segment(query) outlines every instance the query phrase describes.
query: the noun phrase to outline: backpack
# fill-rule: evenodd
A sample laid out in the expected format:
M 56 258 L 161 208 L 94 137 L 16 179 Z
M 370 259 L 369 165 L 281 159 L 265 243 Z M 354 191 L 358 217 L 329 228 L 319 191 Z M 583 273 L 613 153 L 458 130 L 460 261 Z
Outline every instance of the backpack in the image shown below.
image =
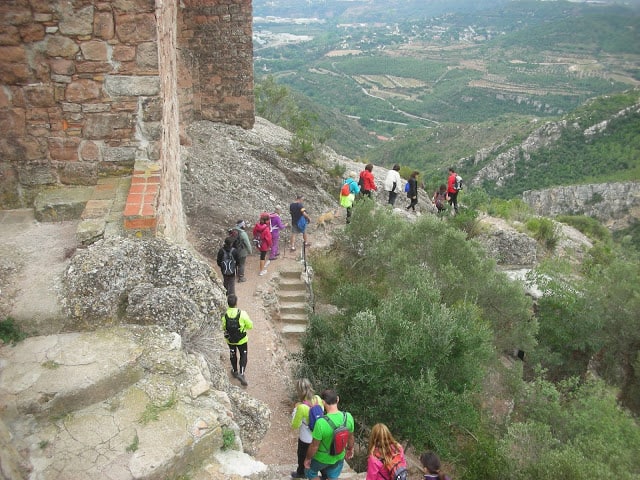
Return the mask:
M 333 430 L 333 435 L 329 452 L 329 455 L 335 456 L 341 454 L 346 448 L 350 433 L 347 427 L 347 414 L 343 412 L 343 421 L 341 425 L 337 426 L 334 423 L 326 414 L 322 416 Z
M 241 340 L 246 337 L 246 332 L 241 332 L 239 320 L 241 315 L 241 311 L 239 308 L 236 318 L 230 318 L 225 312 L 225 321 L 226 328 L 224 333 L 225 337 L 229 342 L 233 344 L 237 344 Z
M 461 176 L 460 175 L 456 175 L 455 181 L 453 187 L 456 191 L 462 190 L 463 188 L 463 180 Z
M 410 185 L 408 182 L 405 184 L 404 191 L 406 193 L 408 193 L 410 189 Z
M 303 214 L 298 221 L 297 224 L 298 229 L 303 233 L 305 232 L 308 221 L 307 219 Z
M 262 242 L 262 236 L 261 232 L 256 232 L 253 237 L 253 241 L 257 249 L 260 249 Z
M 389 480 L 408 480 L 408 471 L 406 467 L 406 461 L 404 458 L 400 449 L 397 449 L 389 463 L 384 465 L 389 472 Z
M 349 183 L 345 183 L 342 187 L 340 193 L 341 196 L 348 196 L 350 193 L 350 187 Z
M 233 254 L 234 250 L 233 246 L 230 251 L 223 248 L 223 253 L 221 269 L 223 276 L 231 276 L 235 275 L 236 271 L 236 261 Z
M 445 208 L 446 196 L 444 193 L 436 192 L 435 197 L 435 205 L 438 210 L 441 210 Z
M 311 431 L 313 431 L 316 422 L 318 418 L 324 417 L 324 411 L 322 405 L 318 404 L 312 405 L 308 402 L 304 400 L 304 403 L 309 406 L 309 420 L 308 425 Z

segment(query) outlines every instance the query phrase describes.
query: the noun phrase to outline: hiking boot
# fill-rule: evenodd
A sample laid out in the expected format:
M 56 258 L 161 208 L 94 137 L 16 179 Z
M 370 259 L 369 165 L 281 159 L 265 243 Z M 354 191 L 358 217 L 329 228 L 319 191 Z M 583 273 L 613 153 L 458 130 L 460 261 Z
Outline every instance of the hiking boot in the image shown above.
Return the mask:
M 246 377 L 242 374 L 238 374 L 237 377 L 240 381 L 243 386 L 247 386 L 248 384 L 248 383 L 245 378 Z
M 291 478 L 298 479 L 302 478 L 306 478 L 305 473 L 301 474 L 296 471 L 292 471 L 294 472 L 291 472 Z
M 232 369 L 232 376 L 237 379 L 239 379 L 239 375 L 237 371 L 233 371 Z
M 245 282 L 248 280 L 244 277 L 240 277 L 238 280 L 238 282 Z

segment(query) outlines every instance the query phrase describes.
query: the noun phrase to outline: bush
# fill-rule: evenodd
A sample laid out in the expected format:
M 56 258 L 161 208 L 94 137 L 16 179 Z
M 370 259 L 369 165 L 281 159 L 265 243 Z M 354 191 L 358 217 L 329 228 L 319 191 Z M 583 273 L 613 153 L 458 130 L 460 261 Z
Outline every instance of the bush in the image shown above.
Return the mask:
M 530 218 L 526 223 L 526 227 L 533 235 L 536 240 L 548 250 L 551 251 L 555 248 L 559 240 L 559 230 L 557 225 L 550 219 L 541 217 Z
M 15 320 L 10 317 L 5 318 L 7 319 L 0 321 L 0 338 L 3 343 L 10 344 L 15 344 L 21 341 L 27 337 L 27 334 L 23 332 L 19 326 L 15 322 Z
M 608 243 L 610 242 L 612 237 L 611 232 L 596 219 L 582 215 L 561 215 L 556 218 L 556 220 L 571 226 L 590 238 L 590 239 Z

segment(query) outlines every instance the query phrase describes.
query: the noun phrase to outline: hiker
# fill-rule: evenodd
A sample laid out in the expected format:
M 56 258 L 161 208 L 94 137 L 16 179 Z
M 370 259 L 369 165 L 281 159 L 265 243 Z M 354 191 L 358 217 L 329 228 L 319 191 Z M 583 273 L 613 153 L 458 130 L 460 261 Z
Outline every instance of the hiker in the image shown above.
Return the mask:
M 307 451 L 312 441 L 312 435 L 310 427 L 310 410 L 312 406 L 319 405 L 324 412 L 323 400 L 315 393 L 310 381 L 306 378 L 297 379 L 296 386 L 296 392 L 299 400 L 294 409 L 292 415 L 291 427 L 298 430 L 297 459 L 297 470 L 291 473 L 291 478 L 305 478 L 305 472 L 304 461 L 306 457 Z
M 420 460 L 425 474 L 424 477 L 425 480 L 450 480 L 450 477 L 441 472 L 441 464 L 440 460 L 437 455 L 433 452 L 426 452 L 420 455 Z
M 377 423 L 372 428 L 369 440 L 368 451 L 367 471 L 366 480 L 387 480 L 395 477 L 399 469 L 403 467 L 406 472 L 406 460 L 403 447 L 400 443 L 396 441 L 386 425 L 382 423 Z
M 220 267 L 223 278 L 223 284 L 227 295 L 235 294 L 235 279 L 238 260 L 238 252 L 233 246 L 235 239 L 230 236 L 225 238 L 223 247 L 218 250 L 216 263 Z
M 269 260 L 276 260 L 279 255 L 279 239 L 280 231 L 286 229 L 289 225 L 284 224 L 281 218 L 281 209 L 278 207 L 276 207 L 273 212 L 269 214 L 270 219 L 270 223 L 272 242 Z
M 416 171 L 413 171 L 408 181 L 409 186 L 408 187 L 407 196 L 410 200 L 410 204 L 405 208 L 408 210 L 416 211 L 415 208 L 418 202 L 418 191 L 417 178 L 420 172 Z
M 372 198 L 372 192 L 377 191 L 377 187 L 375 183 L 374 176 L 372 172 L 373 168 L 373 164 L 370 163 L 365 166 L 365 168 L 360 174 L 360 180 L 358 184 L 360 187 L 361 193 L 369 198 Z
M 253 237 L 257 249 L 260 253 L 259 268 L 259 275 L 261 276 L 266 274 L 269 261 L 266 260 L 267 254 L 271 249 L 272 244 L 272 240 L 269 223 L 270 218 L 268 213 L 262 213 L 259 218 L 259 222 L 255 224 L 253 231 Z
M 343 185 L 340 192 L 340 205 L 346 208 L 346 223 L 349 224 L 350 222 L 352 212 L 352 208 L 355 197 L 360 191 L 360 188 L 358 184 L 355 180 L 357 176 L 355 172 L 352 171 L 347 178 L 343 181 Z
M 446 210 L 446 203 L 448 199 L 447 192 L 447 187 L 445 184 L 441 184 L 438 190 L 435 191 L 432 200 L 433 205 L 437 208 L 437 213 L 440 214 Z
M 393 207 L 395 203 L 401 184 L 401 180 L 399 172 L 400 168 L 399 164 L 395 164 L 392 169 L 388 171 L 385 179 L 384 188 L 388 193 L 388 204 Z
M 244 387 L 248 385 L 245 375 L 248 358 L 248 340 L 247 331 L 253 329 L 253 324 L 247 312 L 237 308 L 237 297 L 234 293 L 227 297 L 228 308 L 222 318 L 222 327 L 226 341 L 229 347 L 230 353 L 230 359 L 233 377 L 239 380 Z M 238 351 L 240 356 L 240 368 L 238 371 Z
M 458 176 L 453 167 L 448 169 L 449 174 L 447 184 L 447 192 L 449 205 L 453 206 L 454 210 L 453 213 L 454 215 L 458 213 L 458 201 L 457 203 L 458 188 L 456 187 L 457 183 L 457 178 Z
M 350 413 L 338 410 L 339 397 L 334 390 L 324 390 L 321 395 L 325 408 L 326 414 L 316 421 L 312 434 L 313 440 L 308 449 L 304 463 L 306 470 L 307 478 L 319 480 L 322 473 L 323 479 L 336 479 L 340 476 L 345 458 L 352 459 L 354 451 L 354 420 Z M 339 451 L 332 455 L 331 448 L 335 445 Z M 340 434 L 338 434 L 338 428 L 340 428 Z
M 304 199 L 303 195 L 297 194 L 295 202 L 291 203 L 289 208 L 292 220 L 291 224 L 292 230 L 290 244 L 290 251 L 296 251 L 296 239 L 298 234 L 302 234 L 304 247 L 310 246 L 306 231 L 306 224 L 312 220 L 307 213 L 303 203 Z M 301 220 L 303 217 L 307 222 Z
M 245 273 L 246 257 L 252 253 L 251 243 L 245 230 L 246 226 L 246 222 L 243 220 L 238 220 L 233 228 L 228 232 L 234 239 L 234 248 L 238 251 L 237 272 L 238 282 L 246 282 Z

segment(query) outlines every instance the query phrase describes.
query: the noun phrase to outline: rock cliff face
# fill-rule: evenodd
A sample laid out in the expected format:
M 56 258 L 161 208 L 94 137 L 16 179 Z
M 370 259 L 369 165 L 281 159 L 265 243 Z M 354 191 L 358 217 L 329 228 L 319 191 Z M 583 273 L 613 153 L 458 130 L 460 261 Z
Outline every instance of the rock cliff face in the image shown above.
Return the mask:
M 551 217 L 562 214 L 584 215 L 596 218 L 611 229 L 618 229 L 627 227 L 631 221 L 640 219 L 640 182 L 627 182 L 623 183 L 615 183 L 595 184 L 558 187 L 536 191 L 528 191 L 523 194 L 524 201 L 532 207 L 538 215 Z

